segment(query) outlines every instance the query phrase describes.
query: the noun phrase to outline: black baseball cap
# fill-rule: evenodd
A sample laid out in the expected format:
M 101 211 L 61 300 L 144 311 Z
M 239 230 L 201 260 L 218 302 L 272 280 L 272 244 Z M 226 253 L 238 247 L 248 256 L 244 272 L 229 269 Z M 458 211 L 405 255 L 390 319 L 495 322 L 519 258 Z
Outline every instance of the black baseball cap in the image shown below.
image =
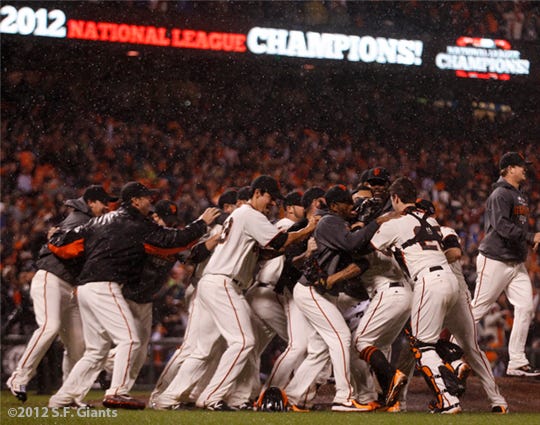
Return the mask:
M 238 190 L 237 196 L 237 200 L 246 201 L 247 201 L 251 198 L 252 194 L 252 188 L 249 186 L 244 186 Z
M 281 194 L 279 184 L 276 179 L 270 176 L 266 175 L 261 175 L 252 181 L 251 185 L 251 189 L 255 190 L 256 189 L 269 193 L 274 200 L 280 199 L 284 199 L 283 195 Z
M 506 152 L 501 158 L 499 164 L 499 169 L 502 170 L 510 166 L 521 166 L 525 167 L 533 163 L 529 161 L 526 161 L 523 155 L 517 152 Z
M 165 223 L 168 227 L 178 224 L 178 206 L 174 202 L 167 200 L 159 200 L 154 207 L 154 211 Z
M 136 181 L 132 181 L 127 183 L 122 187 L 121 194 L 121 198 L 123 202 L 129 202 L 132 198 L 137 197 L 143 197 L 152 196 L 158 193 L 159 191 L 154 189 L 150 189 L 141 183 Z
M 302 196 L 301 192 L 297 191 L 291 191 L 285 196 L 284 201 L 284 206 L 299 206 L 303 207 L 302 200 Z
M 352 196 L 349 190 L 345 186 L 340 184 L 332 187 L 328 190 L 324 196 L 327 204 L 329 206 L 333 203 L 342 203 L 353 204 Z
M 236 204 L 238 197 L 238 191 L 235 189 L 228 189 L 220 196 L 218 200 L 218 205 L 222 210 L 225 204 Z
M 83 198 L 86 201 L 99 201 L 105 204 L 111 202 L 115 202 L 119 199 L 117 197 L 109 196 L 101 185 L 91 185 L 84 191 Z
M 371 184 L 380 185 L 385 185 L 390 183 L 390 174 L 385 168 L 381 167 L 375 167 L 370 169 L 369 169 L 365 177 L 365 181 Z
M 309 208 L 313 201 L 314 200 L 325 196 L 325 191 L 321 188 L 316 186 L 308 189 L 303 195 L 301 200 L 303 208 Z

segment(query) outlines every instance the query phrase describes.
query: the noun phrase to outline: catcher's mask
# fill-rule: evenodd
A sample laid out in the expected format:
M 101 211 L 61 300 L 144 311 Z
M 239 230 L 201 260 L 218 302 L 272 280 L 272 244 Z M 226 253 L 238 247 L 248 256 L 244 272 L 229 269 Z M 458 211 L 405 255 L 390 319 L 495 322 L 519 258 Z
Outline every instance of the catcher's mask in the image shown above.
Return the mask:
M 266 390 L 259 399 L 257 410 L 264 412 L 286 412 L 288 402 L 287 397 L 284 391 L 277 387 L 271 387 Z

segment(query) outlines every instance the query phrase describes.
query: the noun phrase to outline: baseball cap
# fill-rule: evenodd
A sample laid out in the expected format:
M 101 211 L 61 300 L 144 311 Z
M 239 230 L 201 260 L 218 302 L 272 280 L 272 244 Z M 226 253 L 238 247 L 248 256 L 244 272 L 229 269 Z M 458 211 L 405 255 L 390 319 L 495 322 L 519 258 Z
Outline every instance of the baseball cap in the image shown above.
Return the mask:
M 303 208 L 302 199 L 302 195 L 300 192 L 296 191 L 291 191 L 285 196 L 284 201 L 284 206 L 302 206 Z
M 421 198 L 418 198 L 415 202 L 416 207 L 424 211 L 430 215 L 434 215 L 436 211 L 435 205 L 429 200 Z
M 315 186 L 308 189 L 303 195 L 301 200 L 303 208 L 307 208 L 312 204 L 313 200 L 320 198 L 325 196 L 325 192 L 322 188 L 318 187 Z
M 524 167 L 533 163 L 529 161 L 526 161 L 523 155 L 517 152 L 506 152 L 501 158 L 499 164 L 499 169 L 502 170 L 510 166 L 522 166 Z
M 275 200 L 280 199 L 284 199 L 283 195 L 281 194 L 279 185 L 276 179 L 270 176 L 266 175 L 261 175 L 252 181 L 251 185 L 251 189 L 255 190 L 256 189 L 269 193 Z
M 247 201 L 251 198 L 252 190 L 250 186 L 244 186 L 238 190 L 237 197 L 237 199 L 243 201 Z
M 117 197 L 109 196 L 101 185 L 91 185 L 84 191 L 83 198 L 86 201 L 92 200 L 93 201 L 100 201 L 104 204 L 117 201 L 118 199 Z
M 238 197 L 238 191 L 235 189 L 230 189 L 228 190 L 227 190 L 220 196 L 218 200 L 218 204 L 219 208 L 223 209 L 224 205 L 227 204 L 236 204 Z
M 154 212 L 164 221 L 167 226 L 175 226 L 178 222 L 178 209 L 177 205 L 173 202 L 168 200 L 159 200 L 154 206 Z
M 371 184 L 385 185 L 390 183 L 390 174 L 385 168 L 381 167 L 376 167 L 368 170 L 364 180 Z
M 349 190 L 345 186 L 340 184 L 332 187 L 328 190 L 324 196 L 327 204 L 329 206 L 333 203 L 342 203 L 353 204 L 352 196 Z
M 141 183 L 136 181 L 132 181 L 127 183 L 122 187 L 121 194 L 121 198 L 123 202 L 129 202 L 132 198 L 137 197 L 143 197 L 152 196 L 158 193 L 158 190 L 150 189 Z

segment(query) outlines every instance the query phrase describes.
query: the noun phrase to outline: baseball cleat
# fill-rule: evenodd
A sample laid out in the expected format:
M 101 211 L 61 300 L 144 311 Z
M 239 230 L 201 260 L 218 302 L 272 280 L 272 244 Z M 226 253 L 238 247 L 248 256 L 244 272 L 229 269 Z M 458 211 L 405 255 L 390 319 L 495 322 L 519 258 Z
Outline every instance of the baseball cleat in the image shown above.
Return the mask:
M 6 384 L 9 389 L 14 396 L 19 400 L 24 403 L 28 400 L 26 389 L 26 385 L 20 385 L 14 384 L 12 379 L 11 377 L 7 380 Z
M 506 372 L 507 375 L 510 376 L 531 377 L 535 377 L 540 376 L 540 370 L 536 369 L 534 369 L 528 364 L 529 365 L 522 366 L 518 368 L 508 368 Z
M 109 408 L 119 408 L 133 410 L 143 410 L 146 406 L 144 402 L 136 399 L 128 395 L 118 395 L 114 396 L 105 396 L 102 402 L 103 406 Z
M 297 405 L 293 404 L 289 404 L 288 406 L 288 410 L 293 412 L 300 413 L 305 413 L 310 412 L 310 410 L 304 407 L 301 407 Z
M 342 403 L 333 403 L 331 410 L 339 412 L 364 412 L 375 411 L 377 407 L 374 404 L 369 403 L 364 405 L 360 403 L 353 399 L 347 401 Z M 380 404 L 376 403 L 377 406 Z
M 458 414 L 462 412 L 462 409 L 459 403 L 457 403 L 449 406 L 445 406 L 441 408 L 436 408 L 432 410 L 431 409 L 431 413 L 450 414 Z
M 204 407 L 208 410 L 215 411 L 232 411 L 234 410 L 223 401 L 219 401 L 210 404 Z
M 400 401 L 398 401 L 392 405 L 388 407 L 385 407 L 380 410 L 382 410 L 386 412 L 393 413 L 398 413 L 402 412 L 401 404 Z
M 393 377 L 389 388 L 387 394 L 385 402 L 385 406 L 393 406 L 396 402 L 400 395 L 401 391 L 407 382 L 407 377 L 404 373 L 397 369 Z
M 74 400 L 70 402 L 65 403 L 61 403 L 55 402 L 50 400 L 48 404 L 49 409 L 50 408 L 61 408 L 82 409 L 92 409 L 95 407 L 94 405 Z
M 509 410 L 507 406 L 499 405 L 495 405 L 497 406 L 493 406 L 491 410 L 492 413 L 501 414 L 508 414 L 509 412 Z
M 457 367 L 456 372 L 457 378 L 465 385 L 466 380 L 469 376 L 472 371 L 472 370 L 468 363 L 464 362 Z

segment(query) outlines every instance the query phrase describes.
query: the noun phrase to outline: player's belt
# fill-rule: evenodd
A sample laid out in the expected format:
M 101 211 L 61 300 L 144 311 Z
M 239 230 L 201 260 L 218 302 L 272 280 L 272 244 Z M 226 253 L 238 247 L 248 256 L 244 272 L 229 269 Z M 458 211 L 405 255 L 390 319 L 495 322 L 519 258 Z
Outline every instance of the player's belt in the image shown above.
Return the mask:
M 436 271 L 443 270 L 443 267 L 441 266 L 431 266 L 433 267 L 429 267 L 428 271 L 431 273 Z M 418 276 L 423 273 L 420 272 L 414 279 L 415 283 L 418 279 Z
M 392 288 L 400 287 L 404 287 L 404 284 L 401 282 L 388 282 L 390 283 L 386 283 L 377 288 L 373 293 L 372 297 L 374 297 L 378 293 L 387 289 Z

